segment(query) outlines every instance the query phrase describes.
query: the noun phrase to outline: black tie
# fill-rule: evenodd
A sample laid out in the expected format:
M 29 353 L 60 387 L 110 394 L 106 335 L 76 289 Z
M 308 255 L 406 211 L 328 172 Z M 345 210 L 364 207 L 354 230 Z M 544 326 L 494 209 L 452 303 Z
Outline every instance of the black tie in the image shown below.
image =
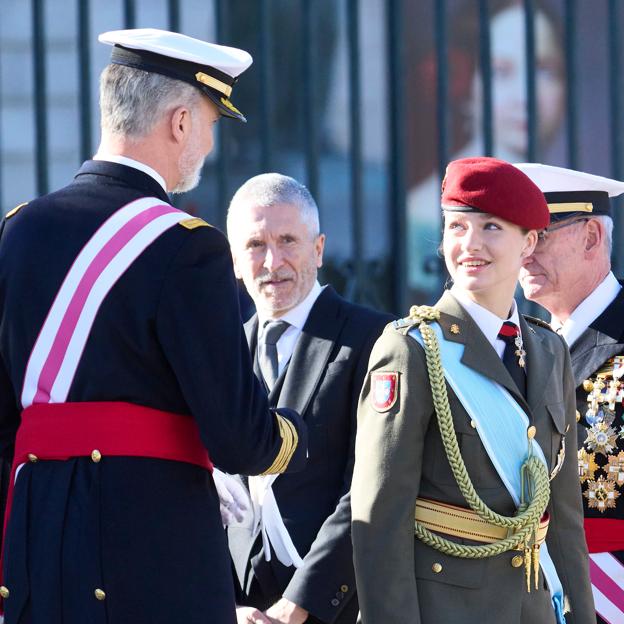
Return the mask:
M 497 337 L 505 342 L 505 347 L 502 360 L 521 393 L 526 398 L 526 376 L 524 367 L 520 367 L 520 358 L 524 362 L 525 357 L 523 351 L 521 355 L 515 353 L 522 350 L 521 343 L 517 346 L 516 340 L 520 335 L 519 328 L 513 323 L 505 320 Z
M 282 335 L 290 325 L 287 321 L 268 321 L 265 322 L 263 331 L 258 344 L 258 360 L 261 372 L 267 386 L 271 391 L 278 377 L 278 363 L 277 342 Z

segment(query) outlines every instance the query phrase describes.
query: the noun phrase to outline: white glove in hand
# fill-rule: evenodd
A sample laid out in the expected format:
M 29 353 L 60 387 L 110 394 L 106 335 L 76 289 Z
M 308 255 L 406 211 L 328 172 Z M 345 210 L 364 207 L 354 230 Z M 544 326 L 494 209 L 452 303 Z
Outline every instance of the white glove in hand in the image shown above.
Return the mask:
M 242 522 L 245 517 L 245 512 L 250 509 L 248 493 L 240 481 L 234 476 L 224 473 L 216 468 L 213 469 L 213 478 L 220 501 L 220 510 L 222 521 L 225 526 L 239 522 Z

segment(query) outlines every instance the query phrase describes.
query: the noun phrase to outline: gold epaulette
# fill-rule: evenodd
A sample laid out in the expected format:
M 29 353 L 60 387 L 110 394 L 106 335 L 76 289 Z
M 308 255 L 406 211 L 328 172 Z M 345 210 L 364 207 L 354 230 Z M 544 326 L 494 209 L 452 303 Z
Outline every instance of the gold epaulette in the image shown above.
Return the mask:
M 549 323 L 539 318 L 523 314 L 523 318 L 530 323 L 549 330 L 556 333 Z
M 22 208 L 28 204 L 28 202 L 25 202 L 18 205 L 7 213 L 5 216 L 5 219 L 8 219 L 12 217 Z
M 184 219 L 179 222 L 179 226 L 180 225 L 187 229 L 191 230 L 195 229 L 199 227 L 213 227 L 208 223 L 200 218 L 196 217 L 191 219 Z

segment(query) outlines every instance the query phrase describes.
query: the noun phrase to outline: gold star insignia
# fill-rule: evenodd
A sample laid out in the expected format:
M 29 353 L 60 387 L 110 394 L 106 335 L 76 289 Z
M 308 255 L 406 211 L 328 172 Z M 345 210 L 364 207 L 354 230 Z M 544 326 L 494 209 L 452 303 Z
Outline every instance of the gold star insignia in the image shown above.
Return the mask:
M 598 422 L 588 430 L 587 437 L 585 441 L 585 444 L 589 450 L 607 455 L 611 453 L 616 446 L 617 435 L 616 431 L 605 422 Z
M 615 490 L 615 483 L 606 480 L 601 476 L 595 481 L 589 481 L 587 490 L 583 493 L 588 501 L 588 507 L 597 509 L 602 513 L 611 508 L 615 508 L 616 504 L 616 499 L 620 496 L 619 492 Z
M 589 453 L 583 448 L 578 451 L 578 471 L 581 484 L 588 480 L 594 480 L 595 473 L 599 468 L 595 460 L 595 453 Z
M 612 455 L 608 457 L 608 465 L 604 467 L 607 477 L 606 477 L 608 481 L 614 482 L 620 485 L 624 484 L 624 451 L 620 451 L 617 455 Z
M 453 334 L 460 334 L 460 329 L 458 325 L 454 323 L 450 327 L 450 332 Z

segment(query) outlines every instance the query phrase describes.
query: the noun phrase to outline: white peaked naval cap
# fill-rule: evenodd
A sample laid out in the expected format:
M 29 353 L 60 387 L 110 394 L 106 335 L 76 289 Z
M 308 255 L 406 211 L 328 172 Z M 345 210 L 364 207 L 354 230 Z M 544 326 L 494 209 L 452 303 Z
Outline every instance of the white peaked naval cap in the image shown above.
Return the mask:
M 210 43 L 178 33 L 149 28 L 111 31 L 100 34 L 98 38 L 100 42 L 113 46 L 110 62 L 160 74 L 189 83 L 198 88 L 214 102 L 224 116 L 246 121 L 244 116 L 230 101 L 233 87 L 241 73 L 245 71 L 252 63 L 252 58 L 249 53 L 241 49 Z
M 529 177 L 540 189 L 545 195 L 551 215 L 551 221 L 559 221 L 578 214 L 597 216 L 605 215 L 612 216 L 610 197 L 615 197 L 624 193 L 624 182 L 596 175 L 565 168 L 535 163 L 519 163 L 514 165 Z

